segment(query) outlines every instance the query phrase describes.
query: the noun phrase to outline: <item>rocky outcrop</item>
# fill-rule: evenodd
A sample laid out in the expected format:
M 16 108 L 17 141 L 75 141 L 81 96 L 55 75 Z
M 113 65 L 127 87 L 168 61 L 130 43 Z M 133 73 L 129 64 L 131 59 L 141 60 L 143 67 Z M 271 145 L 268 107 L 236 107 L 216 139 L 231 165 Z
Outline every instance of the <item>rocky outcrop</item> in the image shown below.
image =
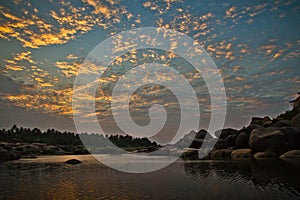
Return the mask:
M 5 149 L 0 147 L 0 162 L 5 162 L 13 160 L 16 160 L 20 158 L 20 153 L 18 151 L 12 150 L 14 151 L 9 151 Z
M 297 157 L 297 153 L 300 149 L 300 96 L 296 100 L 292 101 L 293 105 L 293 109 L 286 112 L 272 119 L 268 117 L 252 117 L 250 124 L 246 127 L 244 127 L 240 130 L 236 130 L 228 128 L 216 131 L 215 134 L 218 138 L 217 141 L 210 139 L 215 145 L 213 150 L 210 153 L 211 159 L 223 159 L 231 157 L 232 159 L 239 158 L 250 158 L 254 157 L 255 159 L 272 158 L 278 158 L 281 154 L 282 157 L 289 156 Z M 195 139 L 191 146 L 197 149 L 198 152 L 201 152 L 201 144 L 205 144 L 205 137 L 207 133 L 204 129 L 196 133 Z M 190 152 L 186 154 L 186 158 L 191 155 L 196 155 L 196 152 Z
M 43 143 L 30 143 L 32 144 L 17 142 L 0 142 L 0 162 L 19 159 L 20 157 L 29 158 L 33 158 L 37 156 L 38 155 L 77 155 L 88 154 L 88 151 L 81 145 L 76 146 L 66 145 L 50 145 Z

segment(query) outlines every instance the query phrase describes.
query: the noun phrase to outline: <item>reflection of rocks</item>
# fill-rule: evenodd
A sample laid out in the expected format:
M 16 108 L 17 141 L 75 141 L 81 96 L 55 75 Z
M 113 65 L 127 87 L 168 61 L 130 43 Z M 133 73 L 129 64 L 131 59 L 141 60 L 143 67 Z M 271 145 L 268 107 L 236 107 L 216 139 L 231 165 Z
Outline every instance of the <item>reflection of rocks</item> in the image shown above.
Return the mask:
M 211 163 L 207 162 L 197 163 L 192 163 L 186 162 L 185 164 L 184 162 L 184 166 L 185 172 L 186 174 L 192 176 L 192 177 L 197 179 L 202 178 L 200 179 L 206 178 L 211 175 L 212 170 Z
M 299 170 L 300 164 L 300 162 L 295 163 L 291 163 L 279 160 L 267 159 L 259 159 L 261 160 L 256 160 L 252 162 L 251 167 L 251 172 L 253 177 L 252 180 L 255 185 L 262 186 L 262 187 L 266 186 L 266 187 L 270 185 L 271 184 L 276 185 L 281 188 L 283 184 L 287 184 L 287 180 L 289 184 L 289 189 L 291 187 L 300 192 L 300 189 L 299 180 L 298 176 L 295 176 L 295 172 Z
M 266 187 L 283 188 L 292 192 L 300 192 L 299 178 L 294 174 L 299 170 L 300 162 L 289 162 L 285 160 L 260 160 L 244 159 L 242 160 L 214 161 L 212 162 L 205 161 L 190 163 L 184 163 L 184 167 L 186 174 L 196 179 L 204 180 L 205 181 L 209 176 L 216 175 L 218 183 L 220 182 L 231 182 L 244 181 L 248 183 L 250 181 L 256 186 L 262 187 Z

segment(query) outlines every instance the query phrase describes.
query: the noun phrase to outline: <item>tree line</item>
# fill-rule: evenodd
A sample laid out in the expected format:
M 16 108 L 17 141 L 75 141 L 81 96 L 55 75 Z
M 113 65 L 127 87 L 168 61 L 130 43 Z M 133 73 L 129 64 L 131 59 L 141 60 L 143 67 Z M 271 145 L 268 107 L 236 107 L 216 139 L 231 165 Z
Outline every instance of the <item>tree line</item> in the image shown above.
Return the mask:
M 83 145 L 83 144 L 80 138 L 84 136 L 85 140 L 96 141 L 105 141 L 103 140 L 108 139 L 113 143 L 119 147 L 124 148 L 144 147 L 157 146 L 157 143 L 149 140 L 148 138 L 135 138 L 131 136 L 127 135 L 107 135 L 99 134 L 91 133 L 93 134 L 83 133 L 79 134 L 65 131 L 63 132 L 53 129 L 48 129 L 45 131 L 41 131 L 40 129 L 36 128 L 31 129 L 31 128 L 18 127 L 14 124 L 11 129 L 4 129 L 0 130 L 0 141 L 7 142 L 13 142 L 36 143 L 44 143 L 52 145 Z

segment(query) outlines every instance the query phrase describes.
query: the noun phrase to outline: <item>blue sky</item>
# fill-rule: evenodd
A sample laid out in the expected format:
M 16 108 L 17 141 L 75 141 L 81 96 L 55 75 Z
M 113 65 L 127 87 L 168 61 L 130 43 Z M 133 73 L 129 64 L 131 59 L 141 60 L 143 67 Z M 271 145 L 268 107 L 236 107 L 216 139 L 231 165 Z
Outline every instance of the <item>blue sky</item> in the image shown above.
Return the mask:
M 239 128 L 246 125 L 252 116 L 262 116 L 269 115 L 273 117 L 290 108 L 288 101 L 294 99 L 299 91 L 300 75 L 299 61 L 300 31 L 299 25 L 300 17 L 300 2 L 296 0 L 282 1 L 214 1 L 182 1 L 172 0 L 150 1 L 135 0 L 97 1 L 92 0 L 58 1 L 22 1 L 18 0 L 10 1 L 3 0 L 0 4 L 0 44 L 1 48 L 0 61 L 0 126 L 7 128 L 15 123 L 24 126 L 47 128 L 57 128 L 63 130 L 75 130 L 72 118 L 72 89 L 75 78 L 83 60 L 98 43 L 113 35 L 132 28 L 153 27 L 169 28 L 186 34 L 200 43 L 213 59 L 220 70 L 224 81 L 227 96 L 228 108 L 226 126 Z M 203 88 L 203 82 L 191 79 L 197 89 Z M 182 61 L 173 61 L 173 66 L 180 65 L 184 69 L 188 66 Z M 202 103 L 206 104 L 209 100 L 205 92 L 201 95 Z M 108 132 L 118 132 L 118 129 L 108 126 Z M 143 106 L 151 102 L 145 100 Z M 98 109 L 103 111 L 102 118 L 106 116 L 105 111 Z M 114 69 L 118 71 L 116 65 Z

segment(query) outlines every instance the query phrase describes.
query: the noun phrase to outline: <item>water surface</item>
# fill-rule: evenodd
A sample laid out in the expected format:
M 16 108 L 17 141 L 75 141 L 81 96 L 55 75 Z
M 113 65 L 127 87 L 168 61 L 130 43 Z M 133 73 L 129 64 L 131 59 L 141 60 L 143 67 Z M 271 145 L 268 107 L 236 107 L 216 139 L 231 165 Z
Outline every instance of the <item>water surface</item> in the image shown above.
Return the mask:
M 300 199 L 300 177 L 299 173 L 300 161 L 264 160 L 215 161 L 186 161 L 180 160 L 161 170 L 144 174 L 131 174 L 120 172 L 102 165 L 90 155 L 84 155 L 82 156 L 45 156 L 34 159 L 23 159 L 16 161 L 0 164 L 0 199 L 103 199 L 229 199 Z M 77 158 L 83 162 L 77 165 L 69 165 L 62 163 L 71 158 Z

